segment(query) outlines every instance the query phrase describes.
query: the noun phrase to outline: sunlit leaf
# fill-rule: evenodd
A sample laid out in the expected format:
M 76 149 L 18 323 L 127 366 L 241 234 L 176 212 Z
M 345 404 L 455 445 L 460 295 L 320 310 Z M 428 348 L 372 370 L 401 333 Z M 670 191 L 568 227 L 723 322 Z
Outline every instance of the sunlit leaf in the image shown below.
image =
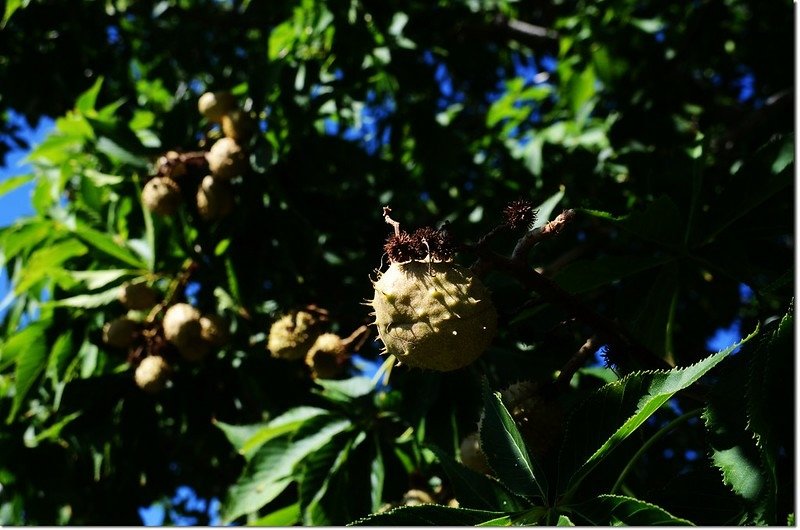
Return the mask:
M 571 520 L 580 525 L 593 526 L 636 526 L 640 527 L 649 526 L 692 526 L 691 522 L 672 515 L 662 508 L 638 499 L 616 495 L 602 495 L 580 504 L 569 507 L 568 511 Z
M 325 418 L 326 422 L 315 422 L 312 429 L 301 430 L 296 436 L 284 436 L 272 439 L 260 447 L 248 463 L 241 477 L 229 490 L 221 512 L 223 520 L 231 521 L 244 514 L 254 512 L 278 496 L 294 479 L 292 475 L 295 467 L 308 455 L 324 446 L 337 434 L 342 432 L 351 426 L 351 421 L 330 415 Z
M 528 451 L 524 441 L 512 417 L 504 406 L 499 393 L 490 391 L 484 382 L 484 413 L 481 421 L 480 444 L 489 465 L 501 482 L 514 492 L 521 495 L 546 499 L 548 486 L 543 472 Z
M 472 526 L 504 516 L 504 514 L 496 512 L 449 507 L 429 504 L 417 506 L 405 506 L 382 513 L 371 515 L 353 522 L 348 526 Z
M 614 449 L 618 446 L 676 393 L 690 386 L 739 346 L 757 335 L 755 331 L 740 342 L 689 367 L 664 371 L 650 371 L 631 374 L 620 380 L 603 386 L 577 408 L 570 417 L 559 458 L 560 491 L 574 490 L 591 470 Z

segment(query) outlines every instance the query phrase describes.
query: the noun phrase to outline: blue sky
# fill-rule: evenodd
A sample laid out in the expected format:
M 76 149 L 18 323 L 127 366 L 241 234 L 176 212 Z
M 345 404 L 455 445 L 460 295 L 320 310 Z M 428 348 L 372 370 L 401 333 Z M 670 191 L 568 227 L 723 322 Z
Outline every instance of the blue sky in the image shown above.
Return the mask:
M 33 213 L 30 197 L 33 188 L 32 184 L 28 184 L 0 197 L 0 226 L 7 226 L 20 217 Z M 47 117 L 42 118 L 35 128 L 30 128 L 22 117 L 14 112 L 10 113 L 11 122 L 20 125 L 22 132 L 21 137 L 31 145 L 39 143 L 53 127 L 54 123 L 52 119 Z M 31 173 L 31 166 L 23 163 L 27 153 L 19 150 L 10 152 L 7 156 L 5 166 L 0 166 L 0 181 L 13 176 Z
M 31 204 L 32 183 L 28 183 L 0 197 L 0 227 L 4 227 L 13 223 L 18 218 L 33 214 L 33 208 Z M 31 146 L 41 142 L 46 135 L 52 128 L 54 124 L 53 120 L 47 117 L 42 118 L 35 128 L 30 128 L 22 117 L 11 111 L 10 116 L 12 123 L 18 124 L 22 131 L 21 136 Z M 24 159 L 28 152 L 17 150 L 9 153 L 6 158 L 6 165 L 0 165 L 0 182 L 10 177 L 30 173 L 32 169 L 30 165 L 24 164 Z M 6 272 L 3 268 L 0 272 L 0 300 L 4 299 L 9 287 Z

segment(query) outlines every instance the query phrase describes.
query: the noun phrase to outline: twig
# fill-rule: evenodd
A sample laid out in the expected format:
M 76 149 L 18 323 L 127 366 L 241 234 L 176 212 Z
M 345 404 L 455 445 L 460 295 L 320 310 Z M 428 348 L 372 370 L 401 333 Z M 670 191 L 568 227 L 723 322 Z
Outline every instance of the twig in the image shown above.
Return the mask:
M 366 341 L 369 337 L 369 327 L 365 325 L 362 325 L 358 328 L 346 338 L 342 342 L 347 348 L 353 351 L 357 351 L 361 349 Z M 350 347 L 352 343 L 352 348 Z
M 575 218 L 576 214 L 574 210 L 569 209 L 564 211 L 551 221 L 542 227 L 531 231 L 524 235 L 518 242 L 512 254 L 512 260 L 517 261 L 523 260 L 528 251 L 538 243 L 557 235 L 565 228 L 565 226 Z
M 590 356 L 595 352 L 598 346 L 598 338 L 596 334 L 587 340 L 581 347 L 575 355 L 569 359 L 560 372 L 556 379 L 555 385 L 561 389 L 568 387 L 573 376 L 585 363 Z
M 162 302 L 153 307 L 145 320 L 146 323 L 151 324 L 162 310 L 170 306 L 174 301 L 182 287 L 184 287 L 195 271 L 198 267 L 197 263 L 188 258 L 184 264 L 182 270 L 173 280 L 168 289 L 167 294 Z
M 536 292 L 549 302 L 560 307 L 592 328 L 599 336 L 601 340 L 614 344 L 634 358 L 645 368 L 660 369 L 671 369 L 671 365 L 651 352 L 644 346 L 634 339 L 621 327 L 613 321 L 595 312 L 572 294 L 566 291 L 549 279 L 541 275 L 519 260 L 510 259 L 492 252 L 485 251 L 481 252 L 481 261 L 494 268 L 507 272 L 526 287 Z
M 400 236 L 400 223 L 392 219 L 389 215 L 391 212 L 391 208 L 388 206 L 383 206 L 383 216 L 386 223 L 391 225 L 394 228 L 395 236 Z

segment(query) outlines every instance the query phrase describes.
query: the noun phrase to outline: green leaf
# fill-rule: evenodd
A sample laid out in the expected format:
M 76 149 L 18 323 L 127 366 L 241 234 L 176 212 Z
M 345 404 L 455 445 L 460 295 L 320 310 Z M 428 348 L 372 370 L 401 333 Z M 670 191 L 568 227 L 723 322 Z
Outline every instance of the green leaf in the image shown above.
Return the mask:
M 793 445 L 794 439 L 791 429 L 775 421 L 776 417 L 790 418 L 793 414 L 794 388 L 792 373 L 785 368 L 793 365 L 793 313 L 788 313 L 774 326 L 768 328 L 749 356 L 746 398 L 748 424 L 747 429 L 752 432 L 760 455 L 760 466 L 765 476 L 765 487 L 763 493 L 759 498 L 755 511 L 755 524 L 778 525 L 776 506 L 778 482 L 777 472 L 779 456 L 781 449 L 788 451 Z
M 292 475 L 295 467 L 308 455 L 329 443 L 335 435 L 352 426 L 351 421 L 332 415 L 310 422 L 294 437 L 286 436 L 273 439 L 261 446 L 248 463 L 241 477 L 229 490 L 221 511 L 222 521 L 229 522 L 244 514 L 254 512 L 277 497 L 294 479 Z
M 653 34 L 663 30 L 665 26 L 664 22 L 660 18 L 646 19 L 639 19 L 633 18 L 630 23 L 646 33 Z
M 35 446 L 44 441 L 55 441 L 59 439 L 61 434 L 61 431 L 73 421 L 82 415 L 84 411 L 78 411 L 68 415 L 36 435 L 32 441 L 34 446 Z
M 568 507 L 567 511 L 578 525 L 598 526 L 693 526 L 692 522 L 673 516 L 662 508 L 638 499 L 616 495 L 602 495 L 583 503 Z
M 216 421 L 215 425 L 222 430 L 230 442 L 246 459 L 250 459 L 257 450 L 265 443 L 273 439 L 298 430 L 302 425 L 311 420 L 325 415 L 329 412 L 319 408 L 303 406 L 291 409 L 267 422 L 256 424 L 237 426 Z
M 66 271 L 70 277 L 77 282 L 84 283 L 89 290 L 93 290 L 105 287 L 109 284 L 129 276 L 137 276 L 139 272 L 129 269 L 110 269 L 107 270 Z
M 90 309 L 105 306 L 117 301 L 119 297 L 119 287 L 113 287 L 113 288 L 97 293 L 78 295 L 66 298 L 46 302 L 42 305 L 45 307 L 68 307 Z
M 504 513 L 487 511 L 457 508 L 429 504 L 416 506 L 404 506 L 382 513 L 374 514 L 356 521 L 347 526 L 473 526 L 505 516 Z
M 7 178 L 0 183 L 0 197 L 34 180 L 34 175 L 30 174 L 24 175 L 18 175 Z
M 380 507 L 382 503 L 384 485 L 385 481 L 385 470 L 380 441 L 377 432 L 374 436 L 374 456 L 370 465 L 370 483 L 371 509 L 376 512 Z
M 120 164 L 125 164 L 144 169 L 148 167 L 146 159 L 135 155 L 121 146 L 110 138 L 103 136 L 98 139 L 96 146 L 97 150 L 110 158 L 114 161 Z
M 365 438 L 366 433 L 360 431 L 355 439 L 333 441 L 311 455 L 306 459 L 299 478 L 299 495 L 303 509 L 303 526 L 328 526 L 346 523 L 350 518 L 347 502 L 359 493 L 355 491 L 347 491 L 346 470 L 342 468 L 347 462 L 356 443 Z
M 509 491 L 496 479 L 468 468 L 454 459 L 437 447 L 429 446 L 446 472 L 455 495 L 461 507 L 485 510 L 493 510 L 509 512 L 525 509 L 529 506 Z
M 536 208 L 537 216 L 532 228 L 538 228 L 542 227 L 549 222 L 556 207 L 563 198 L 565 194 L 565 189 L 562 185 L 559 191 L 547 199 Z
M 31 255 L 26 263 L 21 277 L 14 289 L 16 295 L 27 291 L 42 279 L 67 276 L 63 269 L 63 264 L 72 258 L 86 254 L 88 250 L 86 246 L 76 240 L 65 240 L 37 250 Z
M 47 351 L 46 328 L 43 324 L 37 323 L 30 325 L 9 339 L 3 346 L 1 359 L 5 362 L 9 358 L 13 358 L 16 364 L 15 375 L 15 392 L 12 406 L 6 421 L 9 425 L 13 422 L 29 391 L 47 366 Z
M 111 257 L 138 269 L 147 269 L 147 264 L 121 244 L 116 241 L 110 236 L 94 229 L 83 223 L 79 222 L 73 232 L 83 241 Z
M 792 363 L 793 354 L 792 337 L 792 317 L 789 313 L 784 318 L 769 323 L 759 340 L 747 344 L 737 355 L 711 392 L 703 416 L 711 449 L 711 461 L 721 473 L 723 483 L 742 500 L 746 510 L 745 524 L 778 525 L 777 496 L 781 491 L 778 487 L 778 462 L 782 448 L 787 452 L 794 443 L 793 428 L 781 422 L 775 422 L 773 418 L 792 417 L 794 399 L 792 378 L 785 368 Z
M 27 7 L 31 0 L 6 0 L 5 7 L 5 11 L 3 16 L 2 23 L 0 23 L 0 29 L 4 28 L 9 20 L 18 9 Z
M 76 101 L 75 109 L 81 114 L 86 115 L 91 115 L 95 110 L 96 102 L 103 83 L 103 77 L 99 76 L 91 87 L 81 94 Z
M 66 371 L 67 363 L 76 353 L 73 348 L 72 339 L 72 331 L 70 330 L 58 336 L 51 350 L 48 362 L 47 371 L 47 376 L 57 383 Z
M 652 371 L 633 373 L 620 380 L 603 386 L 577 407 L 569 418 L 559 459 L 560 491 L 574 491 L 589 472 L 616 447 L 629 436 L 676 393 L 690 386 L 739 346 L 755 336 L 757 329 L 738 344 L 712 355 L 693 365 L 685 368 L 677 368 L 667 371 Z
M 343 398 L 347 401 L 370 394 L 374 390 L 375 386 L 369 377 L 354 377 L 343 380 L 326 380 L 320 379 L 315 382 L 324 388 L 320 394 L 326 397 L 330 397 L 338 401 Z
M 53 224 L 49 221 L 37 221 L 25 221 L 10 227 L 3 231 L 0 239 L 0 243 L 3 253 L 3 261 L 7 262 L 15 257 L 19 254 L 27 254 L 43 241 L 53 234 Z
M 559 515 L 559 517 L 556 526 L 575 526 L 575 525 L 571 520 L 570 518 L 565 515 Z
M 125 181 L 125 178 L 121 176 L 111 175 L 92 169 L 87 169 L 83 171 L 83 176 L 95 185 L 99 187 L 108 186 L 115 186 Z
M 295 503 L 270 513 L 254 521 L 247 523 L 247 526 L 272 527 L 270 526 L 285 527 L 293 526 L 299 522 L 301 518 L 301 512 L 299 504 Z
M 505 407 L 498 392 L 491 393 L 485 381 L 483 387 L 484 412 L 480 430 L 480 444 L 490 467 L 501 482 L 514 492 L 529 497 L 547 498 L 547 483 L 543 472 L 529 453 L 513 419 Z

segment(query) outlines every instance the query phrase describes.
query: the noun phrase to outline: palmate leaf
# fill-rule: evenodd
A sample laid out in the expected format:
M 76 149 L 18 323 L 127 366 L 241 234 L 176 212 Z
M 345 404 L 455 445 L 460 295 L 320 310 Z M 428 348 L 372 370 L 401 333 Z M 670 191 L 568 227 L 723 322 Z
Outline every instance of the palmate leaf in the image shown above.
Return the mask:
M 620 380 L 603 386 L 579 406 L 569 418 L 559 459 L 559 491 L 573 492 L 583 479 L 596 465 L 629 436 L 677 392 L 690 386 L 739 346 L 752 338 L 757 333 L 754 332 L 739 343 L 708 357 L 690 367 L 665 371 L 650 371 L 633 373 Z
M 294 469 L 305 457 L 328 444 L 333 437 L 352 426 L 350 420 L 331 414 L 307 423 L 294 437 L 284 436 L 273 439 L 261 446 L 248 463 L 238 481 L 229 490 L 221 511 L 222 521 L 229 522 L 244 514 L 254 512 L 277 497 L 294 479 Z
M 578 525 L 595 526 L 676 526 L 693 525 L 689 521 L 676 517 L 659 507 L 641 500 L 629 497 L 616 495 L 601 495 L 595 498 L 583 503 L 568 507 L 566 510 L 571 521 Z
M 527 497 L 546 499 L 548 487 L 544 474 L 534 459 L 528 452 L 524 441 L 512 417 L 505 407 L 498 392 L 491 393 L 485 381 L 483 389 L 484 412 L 481 420 L 480 437 L 480 444 L 489 465 L 499 479 L 511 490 Z
M 356 521 L 347 526 L 475 526 L 481 523 L 505 517 L 505 513 L 488 511 L 449 507 L 431 504 L 416 506 L 404 506 L 382 513 L 374 514 Z
M 436 446 L 429 447 L 445 470 L 460 506 L 466 508 L 503 511 L 518 511 L 528 507 L 527 503 L 510 492 L 496 479 L 468 468 L 454 459 Z

